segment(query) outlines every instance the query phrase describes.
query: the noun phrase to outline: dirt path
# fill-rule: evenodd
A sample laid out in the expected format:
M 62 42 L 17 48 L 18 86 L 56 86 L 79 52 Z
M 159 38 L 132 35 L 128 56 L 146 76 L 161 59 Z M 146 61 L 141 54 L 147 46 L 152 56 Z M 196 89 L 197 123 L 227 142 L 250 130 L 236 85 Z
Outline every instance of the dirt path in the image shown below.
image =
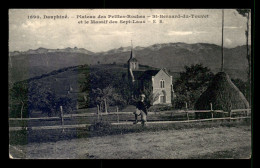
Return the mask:
M 121 135 L 117 135 L 101 137 L 86 138 L 46 143 L 35 143 L 24 146 L 16 146 L 17 149 L 22 150 L 27 158 L 47 158 L 51 159 L 56 158 L 65 158 L 69 159 L 78 158 L 85 159 L 89 158 L 104 159 L 172 159 L 195 158 L 200 156 L 213 155 L 214 158 L 214 153 L 222 153 L 235 153 L 232 155 L 236 156 L 236 151 L 240 152 L 239 158 L 250 158 L 251 142 L 251 134 L 249 126 L 241 126 L 239 127 L 223 127 L 196 129 L 171 130 L 154 132 L 136 133 Z M 227 155 L 228 159 L 233 156 Z

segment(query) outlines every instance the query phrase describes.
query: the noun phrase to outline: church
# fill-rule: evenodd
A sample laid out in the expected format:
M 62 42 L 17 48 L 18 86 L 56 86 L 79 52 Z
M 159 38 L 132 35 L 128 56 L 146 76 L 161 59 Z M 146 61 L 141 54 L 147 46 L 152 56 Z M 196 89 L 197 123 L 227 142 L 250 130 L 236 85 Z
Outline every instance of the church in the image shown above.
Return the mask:
M 154 101 L 153 101 L 152 105 L 158 104 L 171 105 L 171 104 L 173 97 L 174 92 L 172 83 L 173 81 L 172 77 L 169 73 L 165 68 L 159 69 L 148 69 L 150 70 L 139 68 L 139 63 L 135 56 L 135 51 L 134 53 L 133 47 L 131 47 L 131 51 L 130 58 L 128 61 L 128 79 L 132 85 L 132 88 L 136 91 L 138 91 L 135 93 L 140 93 L 144 92 L 145 89 L 149 89 L 153 96 Z

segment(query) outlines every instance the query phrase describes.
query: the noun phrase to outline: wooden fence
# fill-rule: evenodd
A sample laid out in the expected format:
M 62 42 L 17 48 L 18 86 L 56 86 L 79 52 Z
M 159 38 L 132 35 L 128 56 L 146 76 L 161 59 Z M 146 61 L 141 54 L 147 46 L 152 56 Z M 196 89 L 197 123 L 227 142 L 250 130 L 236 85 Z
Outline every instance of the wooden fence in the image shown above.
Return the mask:
M 59 117 L 49 117 L 31 118 L 9 118 L 9 120 L 53 120 L 57 119 L 59 120 L 62 118 L 81 117 L 94 116 L 100 115 L 104 116 L 109 115 L 117 115 L 119 118 L 119 115 L 127 114 L 130 115 L 134 113 L 132 112 L 120 112 L 116 111 L 118 112 L 99 113 L 91 113 L 73 114 L 68 114 L 62 115 Z M 184 113 L 189 114 L 194 113 L 210 113 L 208 112 L 214 113 L 218 113 L 229 114 L 230 112 L 230 116 L 235 113 L 240 112 L 244 112 L 247 117 L 251 111 L 251 109 L 235 109 L 228 112 L 226 112 L 222 110 L 174 110 L 168 111 L 152 112 L 148 112 L 149 115 L 168 114 L 166 113 L 173 114 L 180 114 Z M 187 116 L 188 119 L 188 114 Z
M 246 119 L 250 119 L 252 117 L 246 116 L 248 117 L 238 117 L 232 118 L 228 117 L 224 118 L 215 118 L 205 119 L 191 120 L 175 121 L 157 121 L 147 122 L 147 124 L 166 124 L 181 123 L 199 122 L 208 121 L 224 120 L 228 120 L 232 121 L 230 120 Z M 132 122 L 122 122 L 118 123 L 111 123 L 111 125 L 131 125 L 134 123 Z M 140 122 L 137 124 L 141 124 Z
M 160 124 L 167 123 L 175 123 L 188 122 L 192 122 L 216 120 L 227 120 L 227 119 L 231 120 L 242 119 L 251 118 L 249 115 L 249 114 L 251 111 L 251 109 L 235 109 L 228 112 L 226 112 L 222 110 L 186 110 L 170 111 L 152 112 L 147 113 L 150 115 L 153 115 L 165 113 L 170 113 L 171 115 L 176 114 L 185 113 L 187 118 L 187 120 L 179 121 L 158 121 L 148 122 L 146 123 L 157 124 L 162 123 Z M 211 118 L 209 119 L 202 119 L 190 120 L 189 114 L 191 114 L 192 113 L 211 113 Z M 229 117 L 215 118 L 214 117 L 214 113 L 218 113 L 229 114 Z M 239 112 L 244 112 L 244 116 L 242 117 L 232 117 L 232 113 L 233 114 Z M 128 124 L 132 124 L 132 122 L 125 122 L 119 123 L 119 117 L 117 123 L 112 123 L 112 125 L 119 125 Z M 110 113 L 113 114 L 115 113 Z
M 172 116 L 174 114 L 182 114 L 186 115 L 187 119 L 188 120 L 176 121 L 151 121 L 146 123 L 151 124 L 163 124 L 178 123 L 197 122 L 204 121 L 225 120 L 229 120 L 246 119 L 251 118 L 249 115 L 251 111 L 251 109 L 235 109 L 228 112 L 226 112 L 222 110 L 177 110 L 169 111 L 153 112 L 149 112 L 148 115 L 168 114 Z M 108 115 L 116 115 L 117 119 L 117 123 L 110 123 L 113 125 L 130 125 L 134 123 L 130 122 L 120 122 L 120 115 L 126 114 L 130 115 L 134 113 L 132 112 L 119 112 L 117 109 L 117 112 L 101 113 L 93 113 L 73 114 L 63 115 L 62 111 L 61 109 L 61 113 L 60 117 L 53 117 L 33 118 L 9 118 L 9 120 L 60 120 L 62 125 L 48 126 L 33 127 L 29 129 L 33 129 L 35 130 L 40 129 L 56 129 L 63 128 L 61 129 L 68 128 L 75 128 L 84 127 L 91 124 L 66 125 L 64 125 L 64 118 L 79 117 L 92 116 L 96 116 L 99 120 L 100 116 L 99 115 L 103 116 Z M 211 113 L 211 118 L 203 119 L 190 119 L 189 114 L 193 114 L 191 113 Z M 229 117 L 218 118 L 214 118 L 214 113 L 218 113 L 229 114 Z M 232 114 L 238 113 L 239 112 L 244 112 L 244 116 L 242 117 L 232 117 Z M 23 128 L 21 127 L 9 127 L 9 131 L 15 130 L 19 130 Z

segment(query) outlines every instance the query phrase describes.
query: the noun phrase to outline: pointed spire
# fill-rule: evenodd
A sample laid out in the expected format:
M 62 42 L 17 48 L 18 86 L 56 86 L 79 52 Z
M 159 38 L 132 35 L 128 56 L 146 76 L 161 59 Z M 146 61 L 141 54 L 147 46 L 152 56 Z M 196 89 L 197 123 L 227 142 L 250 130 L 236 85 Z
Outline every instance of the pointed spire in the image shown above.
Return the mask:
M 131 54 L 130 58 L 135 58 L 135 54 L 134 53 L 132 39 L 131 42 Z

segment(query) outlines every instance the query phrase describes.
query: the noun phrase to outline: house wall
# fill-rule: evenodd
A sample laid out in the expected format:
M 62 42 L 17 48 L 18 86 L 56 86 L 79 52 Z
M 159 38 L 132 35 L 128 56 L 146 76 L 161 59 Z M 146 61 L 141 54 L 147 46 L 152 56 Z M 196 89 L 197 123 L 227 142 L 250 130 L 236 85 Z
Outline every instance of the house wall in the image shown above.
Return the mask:
M 163 70 L 160 70 L 153 78 L 152 76 L 153 90 L 153 94 L 157 95 L 158 93 L 161 97 L 161 95 L 165 95 L 166 96 L 166 100 L 165 104 L 171 104 L 171 93 L 172 77 L 167 75 Z M 161 104 L 160 97 L 153 103 L 153 105 L 157 104 Z M 160 81 L 163 80 L 164 80 L 164 88 L 161 88 L 161 84 Z

